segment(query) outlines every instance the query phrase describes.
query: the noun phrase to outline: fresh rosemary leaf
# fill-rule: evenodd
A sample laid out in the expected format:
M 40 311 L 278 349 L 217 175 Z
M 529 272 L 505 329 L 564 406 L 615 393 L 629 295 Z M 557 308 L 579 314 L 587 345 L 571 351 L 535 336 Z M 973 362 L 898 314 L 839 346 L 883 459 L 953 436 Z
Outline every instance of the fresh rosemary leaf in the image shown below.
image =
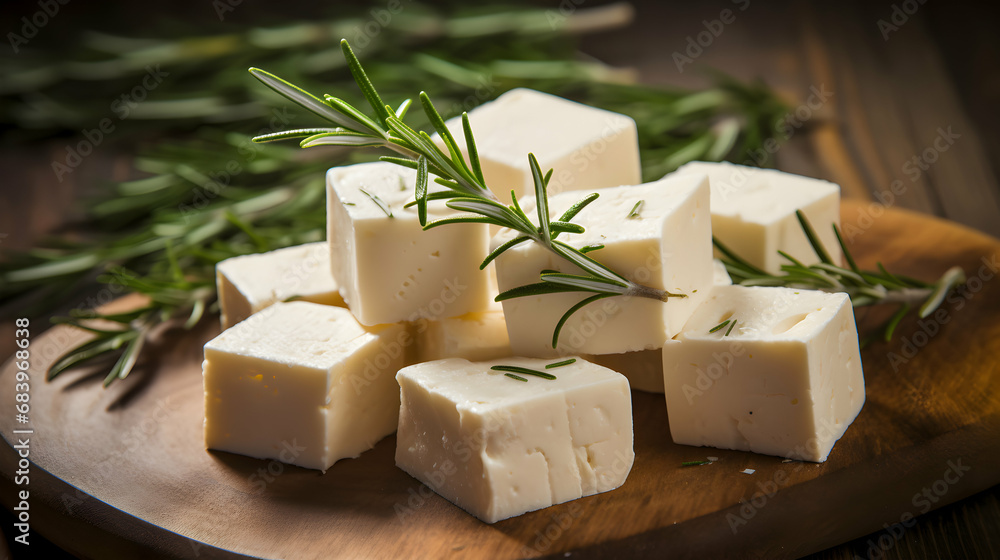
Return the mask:
M 580 252 L 584 254 L 594 251 L 602 249 L 605 247 L 603 244 L 592 244 L 580 248 Z
M 724 328 L 728 325 L 730 324 L 731 320 L 727 320 L 717 325 L 709 330 L 709 333 L 714 333 Z
M 623 294 L 627 291 L 627 287 L 621 285 L 620 283 L 599 278 L 560 273 L 543 273 L 541 276 L 542 281 L 580 289 L 586 291 L 619 295 Z
M 330 105 L 317 97 L 275 75 L 261 69 L 251 67 L 249 70 L 252 75 L 268 87 L 295 103 L 311 111 L 321 117 L 349 130 L 357 132 L 364 127 L 353 119 L 347 117 L 333 109 Z
M 346 60 L 350 71 L 355 81 L 361 89 L 364 96 L 368 101 L 374 110 L 379 122 L 384 126 L 387 118 L 390 114 L 365 72 L 346 39 L 341 39 L 341 46 L 344 57 Z
M 886 325 L 884 329 L 884 339 L 886 342 L 890 341 L 897 326 L 909 311 L 911 307 L 909 303 L 904 302 L 900 305 L 899 309 L 895 312 Z
M 596 301 L 617 295 L 617 294 L 600 293 L 586 298 L 573 306 L 561 316 L 554 330 L 551 343 L 552 348 L 556 348 L 558 344 L 558 340 L 562 329 L 570 317 L 584 307 Z
M 576 358 L 571 358 L 569 359 L 544 365 L 546 369 L 556 368 L 565 366 L 570 365 L 576 362 Z
M 599 197 L 599 193 L 592 193 L 569 208 L 560 217 L 558 221 L 563 222 L 571 222 L 579 213 L 581 211 L 587 206 Z
M 387 204 L 376 195 L 369 192 L 363 188 L 359 188 L 359 191 L 365 195 L 375 203 L 389 218 L 394 218 L 390 208 L 388 204 Z
M 546 184 L 542 177 L 539 165 L 534 155 L 529 153 L 528 156 L 529 165 L 532 176 L 535 189 L 535 200 L 537 215 L 540 224 L 541 240 L 544 243 L 550 243 L 552 239 L 551 235 Z
M 796 215 L 803 231 L 821 262 L 829 264 L 834 264 L 831 258 L 806 217 L 801 210 L 796 210 Z
M 337 97 L 326 95 L 323 97 L 329 105 L 347 117 L 355 121 L 364 127 L 370 133 L 385 139 L 387 135 L 386 131 L 362 112 Z
M 507 250 L 515 246 L 525 242 L 530 241 L 530 238 L 526 236 L 520 236 L 509 240 L 500 245 L 489 254 L 480 265 L 480 270 L 485 269 L 490 263 Z
M 689 461 L 683 462 L 680 464 L 684 467 L 691 466 L 697 466 L 702 465 L 709 464 L 712 462 L 710 461 L 704 460 L 701 460 L 697 461 Z
M 540 282 L 535 284 L 524 285 L 501 292 L 493 300 L 499 302 L 511 299 L 556 293 L 573 292 L 583 292 L 587 289 L 549 282 Z
M 944 300 L 945 296 L 952 291 L 951 290 L 965 282 L 965 275 L 963 270 L 959 267 L 953 267 L 943 274 L 941 279 L 936 283 L 934 289 L 921 306 L 919 310 L 919 314 L 920 318 L 925 318 L 935 311 Z
M 638 200 L 635 204 L 630 211 L 627 216 L 628 219 L 638 218 L 640 214 L 642 206 L 644 205 L 644 200 Z
M 477 148 L 471 127 L 470 121 L 467 113 L 463 112 L 462 116 L 463 126 L 463 130 L 465 137 L 467 150 L 469 157 L 469 161 L 474 175 L 480 184 L 486 185 Z
M 386 144 L 385 140 L 371 136 L 366 134 L 347 131 L 331 132 L 317 134 L 304 139 L 300 143 L 300 147 L 307 148 L 326 145 L 333 146 L 358 147 L 374 147 L 383 146 Z
M 516 374 L 529 375 L 539 377 L 548 380 L 555 380 L 556 376 L 548 373 L 519 366 L 503 365 L 496 365 L 491 367 L 492 370 L 499 371 L 508 372 Z
M 729 335 L 735 326 L 737 321 L 734 319 L 727 330 L 724 336 L 729 336 Z
M 258 143 L 264 143 L 277 141 L 296 138 L 302 138 L 311 137 L 319 134 L 328 133 L 345 132 L 344 128 L 311 128 L 307 129 L 300 129 L 277 132 L 260 135 L 253 138 L 252 141 Z
M 418 220 L 421 226 L 425 226 L 427 222 L 428 180 L 427 158 L 423 156 L 419 156 L 418 162 L 415 191 L 415 200 L 418 210 Z
M 525 382 L 529 381 L 525 378 L 520 376 L 513 373 L 504 373 L 505 376 L 519 381 Z

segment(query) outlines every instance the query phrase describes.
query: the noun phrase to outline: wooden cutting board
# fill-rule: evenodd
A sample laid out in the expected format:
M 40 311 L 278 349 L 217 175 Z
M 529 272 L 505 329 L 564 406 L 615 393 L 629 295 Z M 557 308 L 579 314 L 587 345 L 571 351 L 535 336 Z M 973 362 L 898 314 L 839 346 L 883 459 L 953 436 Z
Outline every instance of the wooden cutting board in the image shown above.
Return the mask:
M 904 321 L 892 343 L 877 342 L 862 351 L 868 398 L 863 410 L 824 464 L 799 463 L 750 453 L 681 446 L 671 443 L 662 395 L 633 392 L 636 464 L 622 488 L 488 525 L 463 512 L 395 467 L 393 435 L 359 458 L 339 462 L 325 473 L 203 449 L 202 345 L 219 331 L 211 320 L 194 332 L 165 336 L 128 380 L 101 390 L 102 371 L 69 372 L 51 384 L 43 381 L 47 365 L 84 335 L 68 329 L 32 325 L 30 424 L 14 424 L 14 365 L 8 361 L 0 374 L 0 432 L 9 444 L 16 443 L 14 429 L 30 428 L 30 508 L 32 529 L 80 556 L 132 555 L 211 558 L 247 555 L 270 558 L 519 557 L 632 557 L 640 555 L 691 557 L 796 557 L 842 543 L 1000 483 L 1000 282 L 996 281 L 1000 241 L 954 224 L 917 214 L 844 201 L 844 230 L 862 267 L 873 268 L 877 259 L 894 271 L 930 281 L 957 263 L 971 278 L 966 294 L 950 297 L 936 318 Z M 1 498 L 12 508 L 17 455 L 10 445 L 0 446 Z M 884 310 L 860 310 L 859 329 L 863 335 L 885 316 Z M 682 467 L 681 462 L 719 457 L 711 466 Z M 883 533 L 882 546 L 895 546 L 894 531 Z

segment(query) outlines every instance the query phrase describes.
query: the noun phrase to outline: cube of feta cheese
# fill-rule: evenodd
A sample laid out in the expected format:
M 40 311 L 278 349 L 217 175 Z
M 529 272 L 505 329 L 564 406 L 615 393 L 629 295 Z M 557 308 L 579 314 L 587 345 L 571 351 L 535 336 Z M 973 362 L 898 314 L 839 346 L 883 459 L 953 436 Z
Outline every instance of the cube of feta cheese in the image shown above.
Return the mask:
M 499 303 L 492 303 L 489 310 L 469 313 L 464 315 L 435 321 L 421 320 L 414 325 L 418 362 L 432 361 L 447 358 L 462 358 L 474 361 L 490 360 L 512 355 L 502 308 Z
M 623 374 L 628 378 L 631 388 L 642 391 L 663 394 L 664 390 L 662 351 L 657 349 L 611 354 L 587 355 L 583 356 L 588 360 Z M 714 285 L 731 285 L 732 282 L 722 262 L 716 259 L 714 263 Z
M 718 286 L 696 311 L 676 339 L 663 347 L 664 383 L 670 430 L 675 443 L 743 450 L 801 460 L 824 462 L 834 445 L 860 411 L 866 397 L 857 334 L 851 302 L 846 294 L 779 288 Z M 728 326 L 708 332 L 726 320 L 736 321 L 731 333 Z
M 415 206 L 405 210 L 403 205 L 414 197 L 415 171 L 394 164 L 377 162 L 329 169 L 327 176 L 328 210 L 328 237 L 331 241 L 331 258 L 333 275 L 348 306 L 362 324 L 369 325 L 451 317 L 486 309 L 489 302 L 487 274 L 477 268 L 487 253 L 489 232 L 486 224 L 457 224 L 424 232 L 420 226 Z M 428 207 L 428 221 L 454 213 L 439 203 Z
M 562 330 L 558 348 L 551 347 L 552 333 L 560 317 L 571 307 L 592 294 L 580 292 L 549 294 L 505 300 L 503 304 L 512 351 L 517 355 L 548 357 L 564 354 L 605 354 L 656 349 L 681 328 L 694 309 L 706 296 L 713 280 L 708 183 L 704 176 L 687 175 L 667 178 L 652 183 L 595 190 L 601 195 L 573 220 L 587 229 L 584 234 L 565 234 L 558 239 L 578 248 L 595 244 L 605 245 L 588 255 L 629 279 L 652 287 L 685 294 L 687 298 L 671 298 L 666 302 L 640 297 L 615 297 L 594 302 L 571 317 Z M 500 291 L 539 282 L 539 273 L 546 269 L 581 275 L 579 268 L 535 243 L 523 243 L 503 253 L 495 262 Z M 549 197 L 550 214 L 557 218 L 582 197 L 584 193 L 565 193 Z M 495 248 L 517 233 L 504 229 L 490 242 Z M 533 215 L 533 201 L 525 200 L 525 211 Z
M 713 285 L 731 285 L 733 282 L 724 264 L 718 259 L 714 259 L 713 262 L 714 269 L 713 280 Z
M 300 300 L 329 305 L 345 306 L 330 270 L 330 250 L 327 242 L 314 242 L 263 253 L 238 256 L 219 262 L 216 268 L 216 276 L 221 312 L 222 329 L 226 329 L 255 313 L 275 303 L 294 297 Z
M 401 324 L 365 330 L 347 309 L 304 302 L 277 303 L 227 330 L 206 344 L 203 369 L 205 396 L 205 447 L 260 458 L 272 458 L 307 468 L 325 470 L 341 458 L 356 457 L 396 429 L 399 406 L 399 391 L 393 375 L 405 364 L 405 348 L 410 342 L 409 335 Z
M 396 454 L 397 465 L 447 499 L 488 524 L 524 513 L 622 486 L 634 461 L 631 403 L 628 381 L 619 374 L 581 359 L 570 365 L 545 370 L 546 361 L 520 358 L 508 358 L 500 361 L 472 362 L 462 359 L 448 359 L 406 367 L 397 374 L 401 395 L 401 405 Z M 549 372 L 557 377 L 554 381 L 526 375 L 527 383 L 489 369 L 496 364 L 513 365 Z
M 835 263 L 840 263 L 842 251 L 831 226 L 840 222 L 839 205 L 840 188 L 836 183 L 773 170 L 737 165 L 729 163 L 692 162 L 680 167 L 674 174 L 708 174 L 711 185 L 711 207 L 713 235 L 733 251 L 753 264 L 771 273 L 780 273 L 780 266 L 788 263 L 776 251 L 782 250 L 807 265 L 816 264 L 819 260 L 799 224 L 795 211 L 802 210 Z
M 549 184 L 549 193 L 636 184 L 641 182 L 641 174 L 636 125 L 630 117 L 585 105 L 534 90 L 518 88 L 505 93 L 493 101 L 483 104 L 468 113 L 486 182 L 503 202 L 510 203 L 509 194 L 514 189 L 517 198 L 535 192 L 527 157 L 529 153 L 534 153 L 543 172 L 551 168 L 554 172 Z M 463 153 L 467 154 L 462 119 L 457 116 L 446 123 Z M 435 137 L 438 144 L 444 146 L 440 138 Z

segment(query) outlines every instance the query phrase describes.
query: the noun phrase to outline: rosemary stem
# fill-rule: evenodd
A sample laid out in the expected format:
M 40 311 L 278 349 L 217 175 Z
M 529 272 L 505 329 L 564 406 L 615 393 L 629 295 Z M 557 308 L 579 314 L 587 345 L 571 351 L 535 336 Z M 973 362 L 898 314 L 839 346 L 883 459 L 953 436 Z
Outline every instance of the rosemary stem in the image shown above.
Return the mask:
M 880 301 L 880 303 L 907 303 L 914 304 L 924 302 L 933 290 L 925 288 L 902 288 L 904 289 L 888 290 L 885 295 Z
M 627 289 L 622 295 L 627 296 L 640 297 L 652 299 L 665 302 L 672 297 L 688 297 L 683 294 L 678 294 L 632 282 Z

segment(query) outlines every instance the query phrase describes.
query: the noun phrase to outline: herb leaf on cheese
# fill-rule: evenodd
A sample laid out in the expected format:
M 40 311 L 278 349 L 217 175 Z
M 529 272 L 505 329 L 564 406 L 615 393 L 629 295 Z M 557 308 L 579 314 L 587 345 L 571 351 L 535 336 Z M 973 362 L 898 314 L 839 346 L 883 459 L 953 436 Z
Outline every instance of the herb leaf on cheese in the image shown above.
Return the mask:
M 581 268 L 582 274 L 541 273 L 540 283 L 523 286 L 499 294 L 496 300 L 565 292 L 589 292 L 595 294 L 570 307 L 557 323 L 553 333 L 552 346 L 556 348 L 562 327 L 572 315 L 590 303 L 607 297 L 626 296 L 650 298 L 665 302 L 671 298 L 687 296 L 633 282 L 578 249 L 555 238 L 561 233 L 584 233 L 583 227 L 570 221 L 597 197 L 596 193 L 586 196 L 554 221 L 549 214 L 547 188 L 553 170 L 543 173 L 534 155 L 529 153 L 527 158 L 534 185 L 537 224 L 525 213 L 513 196 L 511 205 L 502 204 L 484 180 L 473 133 L 467 113 L 462 114 L 463 133 L 468 147 L 469 156 L 467 161 L 445 121 L 426 92 L 420 92 L 419 99 L 426 116 L 445 146 L 447 153 L 438 147 L 427 132 L 414 130 L 402 120 L 404 110 L 394 111 L 384 103 L 348 42 L 345 38 L 341 43 L 342 53 L 358 86 L 376 114 L 374 119 L 341 99 L 325 94 L 324 100 L 273 74 L 257 68 L 249 69 L 263 84 L 345 130 L 320 133 L 306 138 L 300 145 L 304 148 L 327 144 L 356 147 L 381 147 L 394 151 L 399 155 L 383 157 L 385 161 L 417 170 L 418 174 L 413 203 L 417 206 L 420 223 L 426 229 L 459 223 L 485 223 L 513 230 L 521 234 L 490 253 L 480 265 L 481 269 L 506 251 L 524 242 L 532 241 Z M 433 199 L 466 214 L 427 222 L 426 206 Z M 436 175 L 435 182 L 447 190 L 428 194 L 428 174 Z M 285 138 L 293 137 L 315 129 L 287 132 Z M 273 135 L 263 135 L 253 141 L 271 142 Z M 629 215 L 638 215 L 642 200 Z M 390 217 L 392 212 L 379 203 Z
M 160 326 L 192 327 L 191 319 L 217 313 L 213 266 L 225 258 L 322 239 L 325 224 L 322 173 L 333 164 L 358 161 L 355 151 L 339 150 L 324 160 L 306 158 L 275 141 L 294 138 L 312 146 L 376 144 L 357 132 L 388 126 L 388 116 L 366 99 L 374 115 L 360 118 L 332 110 L 356 80 L 335 49 L 328 49 L 330 30 L 349 30 L 365 12 L 339 9 L 337 19 L 291 21 L 267 28 L 233 21 L 222 36 L 215 27 L 197 24 L 157 30 L 158 39 L 119 37 L 89 31 L 79 47 L 70 51 L 40 47 L 32 57 L 15 59 L 0 95 L 0 120 L 8 124 L 0 141 L 16 142 L 56 133 L 75 133 L 106 116 L 108 95 L 128 89 L 147 72 L 143 59 L 170 62 L 170 90 L 167 101 L 146 100 L 120 128 L 144 135 L 132 167 L 145 178 L 89 185 L 97 198 L 69 231 L 24 252 L 5 249 L 0 264 L 0 312 L 9 317 L 47 314 L 58 305 L 70 305 L 82 293 L 102 294 L 82 305 L 90 308 L 105 302 L 104 295 L 137 292 L 151 300 L 140 309 Z M 461 8 L 408 14 L 416 24 L 386 27 L 366 53 L 368 70 L 378 78 L 384 100 L 425 83 L 430 96 L 455 108 L 468 103 L 470 90 L 488 84 L 482 102 L 516 86 L 532 87 L 633 117 L 637 122 L 644 177 L 654 179 L 690 160 L 729 158 L 762 151 L 764 141 L 783 140 L 776 125 L 789 109 L 762 83 L 742 83 L 717 74 L 708 88 L 693 91 L 636 85 L 631 70 L 578 59 L 579 36 L 629 24 L 631 9 L 621 3 L 613 9 L 580 7 L 553 26 L 548 9 L 515 5 L 495 9 L 502 17 L 483 18 L 479 8 L 470 14 Z M 293 74 L 296 80 L 314 84 L 320 75 L 336 96 L 302 97 L 318 111 L 342 121 L 325 127 L 263 133 L 252 147 L 245 132 L 269 125 L 272 131 L 301 117 L 273 109 L 233 69 L 248 60 Z M 70 350 L 58 360 L 115 358 L 126 348 L 120 341 L 101 340 L 100 349 Z M 79 311 L 61 322 L 86 330 L 93 319 L 116 320 L 124 314 Z M 184 272 L 182 283 L 166 272 L 168 241 Z M 198 293 L 182 302 L 159 296 L 187 289 L 185 282 L 198 286 Z M 144 284 L 133 287 L 120 282 L 116 271 L 126 269 Z M 131 338 L 140 334 L 136 315 L 121 325 Z M 477 154 L 468 153 L 472 175 L 483 182 Z M 393 111 L 401 121 L 412 104 L 406 100 Z M 401 156 L 395 163 L 417 165 L 414 160 Z M 237 173 L 221 172 L 239 162 Z M 546 41 L 537 41 L 539 30 L 545 31 Z
M 836 224 L 832 226 L 848 266 L 843 268 L 834 263 L 806 217 L 801 211 L 796 211 L 799 223 L 817 256 L 821 262 L 808 266 L 783 251 L 778 253 L 790 262 L 781 266 L 782 274 L 770 274 L 753 265 L 733 252 L 729 247 L 713 237 L 713 243 L 722 255 L 721 259 L 734 283 L 749 286 L 779 286 L 848 293 L 854 307 L 882 304 L 897 304 L 899 309 L 873 334 L 861 343 L 866 344 L 879 337 L 889 341 L 900 321 L 918 304 L 918 317 L 925 318 L 939 307 L 947 294 L 965 282 L 965 274 L 960 267 L 951 267 L 936 282 L 930 283 L 889 272 L 881 263 L 877 263 L 878 271 L 861 270 L 847 247 Z M 724 328 L 725 322 L 710 332 Z

